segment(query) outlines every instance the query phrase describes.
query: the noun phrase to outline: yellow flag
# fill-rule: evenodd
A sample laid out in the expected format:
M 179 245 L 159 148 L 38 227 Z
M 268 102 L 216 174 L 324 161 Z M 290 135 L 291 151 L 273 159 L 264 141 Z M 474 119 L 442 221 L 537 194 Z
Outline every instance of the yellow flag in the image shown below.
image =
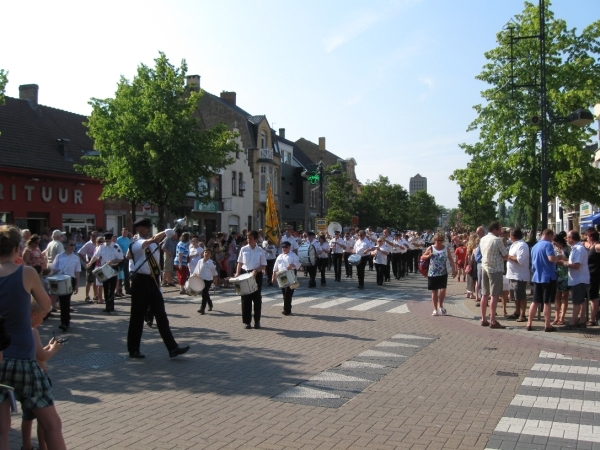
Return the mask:
M 273 194 L 270 183 L 268 181 L 267 186 L 267 200 L 266 204 L 265 225 L 265 237 L 268 241 L 277 246 L 279 245 L 279 241 L 278 237 L 279 231 L 279 225 L 276 207 Z

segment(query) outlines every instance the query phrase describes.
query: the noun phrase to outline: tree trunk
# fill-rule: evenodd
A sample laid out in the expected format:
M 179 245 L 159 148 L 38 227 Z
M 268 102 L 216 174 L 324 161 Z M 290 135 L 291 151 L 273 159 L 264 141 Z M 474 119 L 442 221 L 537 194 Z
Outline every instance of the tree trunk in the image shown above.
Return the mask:
M 532 205 L 531 214 L 531 231 L 529 241 L 531 244 L 535 244 L 537 241 L 536 237 L 537 233 L 537 229 L 539 218 L 539 213 L 540 213 L 539 209 L 540 205 L 537 201 Z
M 166 209 L 164 205 L 158 205 L 158 218 L 157 229 L 159 232 L 165 229 L 166 217 L 165 219 Z
M 131 212 L 132 224 L 133 225 L 137 219 L 136 218 L 136 209 L 138 202 L 134 201 L 131 201 L 130 204 L 131 208 Z

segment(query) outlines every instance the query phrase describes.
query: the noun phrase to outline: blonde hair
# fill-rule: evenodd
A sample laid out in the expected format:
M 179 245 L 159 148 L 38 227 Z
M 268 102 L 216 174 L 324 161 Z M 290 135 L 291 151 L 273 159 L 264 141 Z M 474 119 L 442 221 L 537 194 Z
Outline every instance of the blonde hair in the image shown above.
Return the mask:
M 470 254 L 477 246 L 479 242 L 479 238 L 477 234 L 476 233 L 472 233 L 469 238 L 467 246 L 467 250 Z
M 39 305 L 33 297 L 31 299 L 31 311 L 32 313 L 36 312 L 45 313 L 45 312 Z

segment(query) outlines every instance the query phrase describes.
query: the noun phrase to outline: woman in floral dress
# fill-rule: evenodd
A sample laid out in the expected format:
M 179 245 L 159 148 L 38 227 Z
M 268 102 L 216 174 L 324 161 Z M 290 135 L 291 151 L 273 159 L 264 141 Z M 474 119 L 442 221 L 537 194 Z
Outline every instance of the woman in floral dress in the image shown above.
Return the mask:
M 443 305 L 446 293 L 448 274 L 448 267 L 451 267 L 452 277 L 456 277 L 456 266 L 454 263 L 451 249 L 445 245 L 445 236 L 441 233 L 437 233 L 434 238 L 434 245 L 430 246 L 421 257 L 421 259 L 430 259 L 428 274 L 428 290 L 432 290 L 432 295 L 433 311 L 432 316 L 446 315 L 446 310 Z

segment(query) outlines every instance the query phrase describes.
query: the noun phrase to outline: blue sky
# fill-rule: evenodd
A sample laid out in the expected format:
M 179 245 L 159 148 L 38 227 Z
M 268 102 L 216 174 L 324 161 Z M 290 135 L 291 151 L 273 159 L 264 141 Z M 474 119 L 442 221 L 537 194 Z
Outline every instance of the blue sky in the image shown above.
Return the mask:
M 217 95 L 224 90 L 236 91 L 238 105 L 252 114 L 265 114 L 274 129 L 285 128 L 287 139 L 296 140 L 303 137 L 317 143 L 320 136 L 326 137 L 327 149 L 344 158 L 355 157 L 358 177 L 362 182 L 375 179 L 381 174 L 408 189 L 409 178 L 418 173 L 428 178 L 428 192 L 444 207 L 457 207 L 458 186 L 447 179 L 454 169 L 464 167 L 469 160 L 457 145 L 462 142 L 475 142 L 478 135 L 465 129 L 475 117 L 472 106 L 480 102 L 480 91 L 486 87 L 475 79 L 485 62 L 483 52 L 496 46 L 495 34 L 525 6 L 522 0 L 302 0 L 120 1 L 8 1 L 2 2 L 3 25 L 0 29 L 0 68 L 10 71 L 6 95 L 18 98 L 18 85 L 33 83 L 40 85 L 39 100 L 42 104 L 88 115 L 90 97 L 113 97 L 120 74 L 132 79 L 140 62 L 152 65 L 160 50 L 177 66 L 184 57 L 189 67 L 188 74 L 200 74 L 202 88 Z M 551 9 L 571 27 L 581 29 L 600 17 L 599 0 L 555 0 Z

